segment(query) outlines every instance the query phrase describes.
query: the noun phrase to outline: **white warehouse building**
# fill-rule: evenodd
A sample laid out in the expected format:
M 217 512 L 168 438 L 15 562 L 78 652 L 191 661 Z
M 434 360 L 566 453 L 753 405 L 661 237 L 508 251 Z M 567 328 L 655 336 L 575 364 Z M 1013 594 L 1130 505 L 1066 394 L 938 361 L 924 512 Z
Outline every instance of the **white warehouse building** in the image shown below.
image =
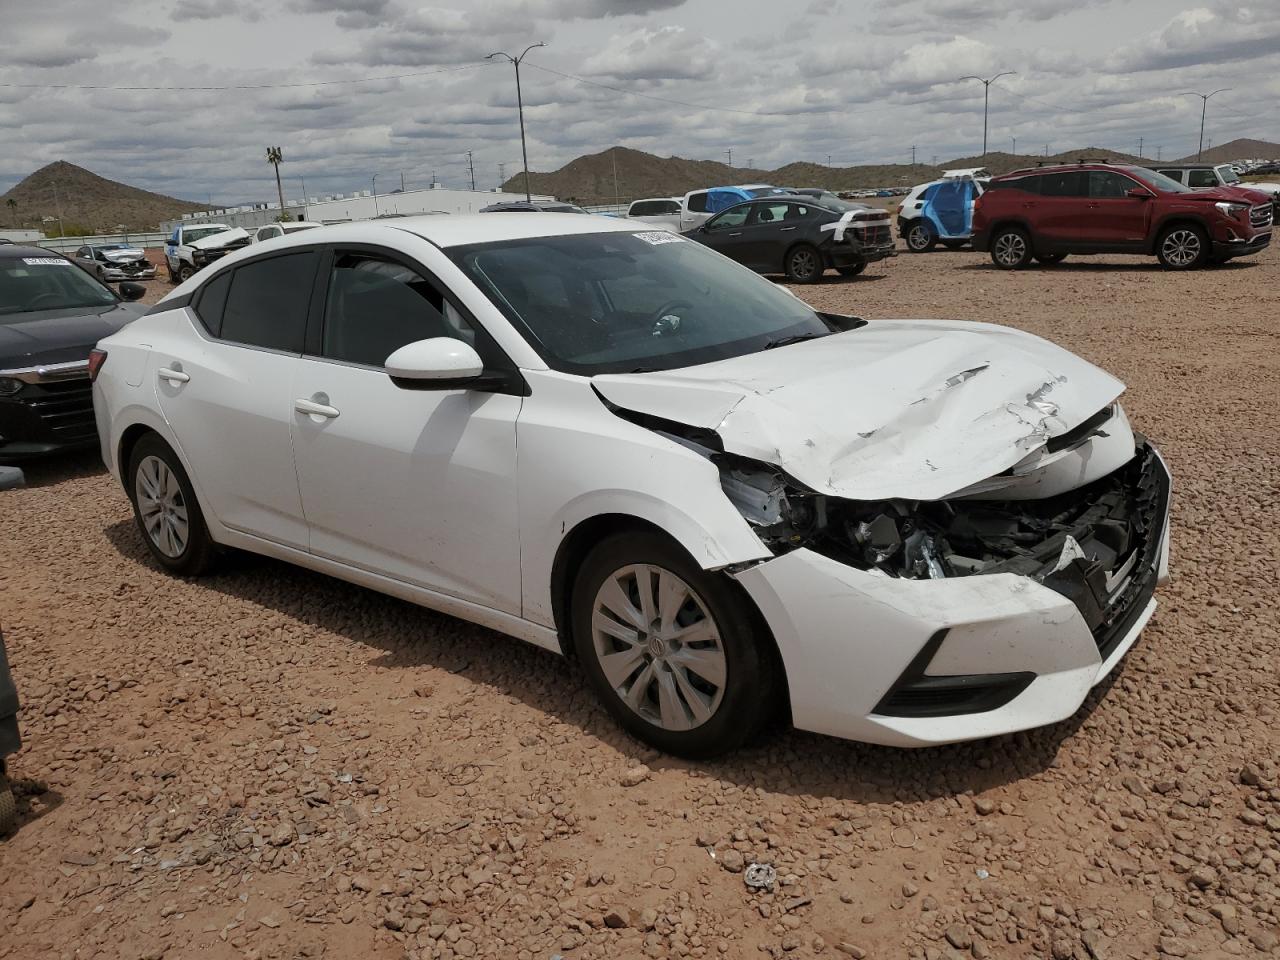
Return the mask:
M 327 224 L 371 219 L 378 216 L 395 215 L 405 216 L 432 213 L 459 214 L 477 212 L 483 207 L 500 202 L 525 200 L 524 193 L 454 190 L 436 184 L 429 188 L 374 195 L 370 190 L 344 196 L 322 196 L 285 201 L 285 210 L 290 220 L 308 220 Z M 160 229 L 169 234 L 177 224 L 219 223 L 249 229 L 276 222 L 280 217 L 279 202 L 213 209 L 184 215 L 181 219 L 163 222 Z M 534 199 L 554 199 L 543 195 L 534 195 Z

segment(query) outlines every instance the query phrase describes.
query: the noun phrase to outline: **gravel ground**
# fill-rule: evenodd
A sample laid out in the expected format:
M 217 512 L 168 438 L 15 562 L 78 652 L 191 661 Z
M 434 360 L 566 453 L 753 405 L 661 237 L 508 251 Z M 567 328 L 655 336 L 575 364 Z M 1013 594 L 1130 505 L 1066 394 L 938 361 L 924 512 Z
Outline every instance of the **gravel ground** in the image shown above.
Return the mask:
M 938 316 L 998 321 L 1050 337 L 1124 378 L 1130 418 L 1162 448 L 1175 474 L 1173 577 L 1141 642 L 1073 719 L 1048 729 L 972 744 L 907 753 L 790 732 L 711 765 L 670 761 L 622 736 L 561 660 L 479 628 L 273 561 L 237 556 L 220 575 L 189 583 L 160 574 L 144 553 L 122 493 L 89 456 L 30 468 L 29 488 L 0 495 L 0 610 L 24 709 L 25 748 L 13 761 L 22 823 L 0 847 L 0 957 L 415 957 L 576 958 L 691 957 L 1054 958 L 1253 957 L 1276 954 L 1280 924 L 1280 642 L 1276 613 L 1280 470 L 1276 423 L 1280 365 L 1276 326 L 1280 252 L 1215 270 L 1174 276 L 1139 258 L 1096 258 L 1020 273 L 998 273 L 973 252 L 902 256 L 854 282 L 834 281 L 798 291 L 817 305 L 873 317 Z M 756 860 L 777 868 L 776 892 L 750 892 L 741 869 Z

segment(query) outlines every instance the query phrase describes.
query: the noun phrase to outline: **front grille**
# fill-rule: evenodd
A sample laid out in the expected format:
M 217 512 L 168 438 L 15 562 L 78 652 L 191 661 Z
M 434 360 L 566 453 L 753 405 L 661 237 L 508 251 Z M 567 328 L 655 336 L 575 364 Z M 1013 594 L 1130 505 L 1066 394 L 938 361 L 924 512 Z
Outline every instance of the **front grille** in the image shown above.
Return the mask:
M 31 436 L 24 439 L 61 443 L 75 443 L 94 439 L 97 434 L 92 402 L 92 386 L 87 376 L 27 385 L 17 397 L 23 407 L 33 414 L 38 422 L 31 424 L 41 436 Z
M 873 246 L 891 242 L 892 238 L 889 223 L 884 223 L 865 226 L 856 226 L 853 231 L 857 239 L 864 245 Z
M 1256 228 L 1265 227 L 1272 224 L 1274 211 L 1272 204 L 1260 204 L 1251 208 L 1250 213 L 1250 221 L 1252 226 Z

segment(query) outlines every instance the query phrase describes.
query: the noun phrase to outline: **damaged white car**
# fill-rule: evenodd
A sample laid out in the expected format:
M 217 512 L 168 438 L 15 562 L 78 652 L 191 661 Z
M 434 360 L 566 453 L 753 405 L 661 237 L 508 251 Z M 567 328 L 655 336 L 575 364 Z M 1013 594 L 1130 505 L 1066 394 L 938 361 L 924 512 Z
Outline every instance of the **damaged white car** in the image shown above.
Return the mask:
M 103 457 L 133 503 L 141 535 L 158 563 L 181 575 L 207 570 L 223 545 L 267 554 L 446 612 L 578 658 L 608 710 L 634 735 L 668 752 L 701 758 L 732 749 L 779 716 L 808 731 L 901 746 L 937 744 L 1022 730 L 1068 718 L 1139 637 L 1168 566 L 1169 473 L 1153 446 L 1129 428 L 1116 379 L 1045 340 L 1004 327 L 952 321 L 873 321 L 825 314 L 702 245 L 618 219 L 491 214 L 346 224 L 289 236 L 227 255 L 101 345 L 90 362 Z

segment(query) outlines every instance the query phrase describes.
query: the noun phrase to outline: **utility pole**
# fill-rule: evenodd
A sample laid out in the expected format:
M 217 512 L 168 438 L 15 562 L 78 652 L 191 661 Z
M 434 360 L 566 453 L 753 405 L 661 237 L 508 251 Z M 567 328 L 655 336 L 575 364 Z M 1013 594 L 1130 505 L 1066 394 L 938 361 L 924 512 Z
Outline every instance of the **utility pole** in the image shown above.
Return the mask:
M 476 190 L 474 165 L 472 151 L 468 150 L 467 155 L 470 177 L 471 192 Z
M 517 91 L 519 121 L 520 125 L 525 191 L 526 195 L 526 201 L 532 201 L 529 186 L 529 177 L 526 142 L 519 68 L 521 62 L 532 49 L 547 46 L 543 41 L 529 45 L 517 58 L 501 51 L 489 55 L 484 59 L 490 59 L 501 56 L 506 59 L 514 65 Z
M 1143 150 L 1144 138 L 1139 136 L 1138 141 L 1138 155 L 1140 159 L 1144 157 Z
M 401 193 L 405 193 L 405 183 L 404 174 L 402 170 L 400 173 L 400 187 Z
M 1044 156 L 1047 157 L 1049 156 L 1049 145 L 1047 142 L 1044 146 Z
M 52 183 L 55 200 L 55 205 L 59 226 L 59 238 L 65 237 L 65 230 L 63 222 L 62 210 L 60 202 L 60 197 L 58 192 L 56 178 L 50 182 Z
M 373 175 L 371 179 L 372 185 L 372 194 L 375 205 L 375 216 L 379 216 L 380 212 L 378 206 L 378 196 L 376 190 L 376 175 Z
M 1157 161 L 1160 162 L 1162 158 L 1162 146 L 1157 146 Z
M 612 169 L 613 177 L 615 201 L 615 205 L 619 204 L 619 195 L 616 160 L 616 146 L 611 152 Z
M 305 177 L 300 177 L 303 195 L 302 199 L 303 203 L 303 219 L 306 220 L 308 216 L 308 204 L 307 191 L 305 185 Z
M 505 162 L 500 162 L 498 163 L 500 178 L 500 188 L 505 185 L 506 181 L 505 172 Z
M 911 164 L 913 168 L 916 164 L 916 145 L 912 145 L 911 150 Z
M 987 154 L 988 115 L 989 107 L 989 89 L 991 84 L 1001 77 L 1008 75 L 1016 75 L 1015 71 L 1006 71 L 997 74 L 991 78 L 987 79 L 975 76 L 964 76 L 959 80 L 972 79 L 981 82 L 984 86 L 984 121 L 983 144 L 983 157 Z
M 1012 143 L 1012 155 L 1016 155 L 1016 146 L 1017 140 L 1016 136 L 1011 137 Z
M 725 152 L 727 159 L 727 165 L 732 167 L 732 149 L 728 147 Z
M 832 155 L 828 153 L 827 158 L 827 166 L 830 167 L 832 166 Z
M 1202 99 L 1202 112 L 1200 128 L 1199 145 L 1197 155 L 1197 161 L 1200 160 L 1204 151 L 1204 137 L 1205 117 L 1207 110 L 1207 102 L 1213 95 L 1230 90 L 1233 88 L 1221 88 L 1206 94 L 1195 92 L 1185 92 L 1180 95 L 1197 96 Z

